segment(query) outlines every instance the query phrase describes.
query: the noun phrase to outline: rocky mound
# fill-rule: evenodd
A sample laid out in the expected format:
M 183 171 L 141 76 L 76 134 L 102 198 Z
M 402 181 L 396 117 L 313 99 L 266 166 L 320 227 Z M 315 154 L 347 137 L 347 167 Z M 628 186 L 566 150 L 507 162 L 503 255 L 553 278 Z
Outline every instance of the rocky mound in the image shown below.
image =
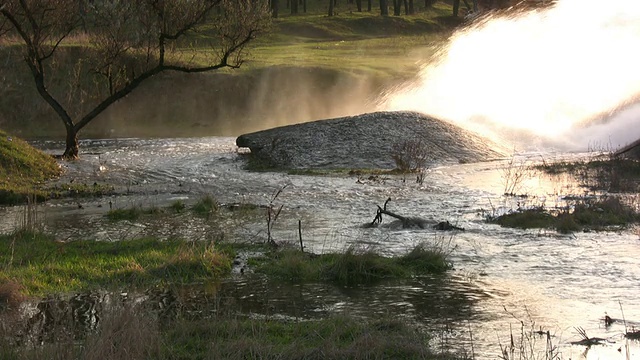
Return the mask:
M 424 152 L 427 164 L 450 162 L 475 162 L 489 160 L 505 156 L 505 150 L 493 142 L 450 123 L 413 112 L 377 112 L 355 116 L 323 120 L 287 126 L 241 135 L 236 140 L 237 147 L 250 148 L 252 155 L 267 167 L 285 169 L 315 168 L 332 169 L 347 169 L 368 168 L 391 169 L 397 167 L 394 158 L 402 144 L 408 141 L 419 143 Z

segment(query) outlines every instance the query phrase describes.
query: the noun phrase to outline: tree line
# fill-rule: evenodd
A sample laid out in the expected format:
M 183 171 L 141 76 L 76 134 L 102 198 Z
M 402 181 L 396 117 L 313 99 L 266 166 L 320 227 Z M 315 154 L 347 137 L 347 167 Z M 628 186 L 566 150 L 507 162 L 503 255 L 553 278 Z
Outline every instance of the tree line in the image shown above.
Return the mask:
M 462 3 L 466 8 L 467 12 L 475 12 L 507 8 L 515 5 L 528 2 L 545 4 L 553 2 L 553 0 L 452 0 L 453 16 L 458 16 Z M 380 15 L 385 16 L 390 16 L 389 8 L 392 7 L 394 16 L 408 15 L 412 15 L 417 12 L 418 2 L 422 3 L 422 0 L 377 0 Z M 301 12 L 306 13 L 308 6 L 308 0 L 267 0 L 273 17 L 277 19 L 280 13 L 280 8 L 283 4 L 289 10 L 292 15 L 298 14 Z M 372 0 L 339 0 L 350 4 L 356 4 L 356 12 L 372 12 L 374 5 Z M 336 8 L 340 1 L 338 0 L 315 0 L 327 4 L 328 16 L 332 16 L 336 15 Z M 424 8 L 427 9 L 431 7 L 435 4 L 436 0 L 424 0 Z M 366 11 L 364 4 L 366 2 Z

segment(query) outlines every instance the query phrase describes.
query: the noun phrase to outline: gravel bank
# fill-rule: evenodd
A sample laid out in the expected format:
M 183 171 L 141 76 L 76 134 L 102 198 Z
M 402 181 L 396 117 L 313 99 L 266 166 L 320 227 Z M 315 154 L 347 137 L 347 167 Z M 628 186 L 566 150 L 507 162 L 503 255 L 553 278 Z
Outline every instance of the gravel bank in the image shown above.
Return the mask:
M 450 123 L 415 112 L 374 112 L 355 116 L 324 120 L 280 127 L 242 135 L 236 139 L 237 146 L 250 149 L 252 154 L 270 167 L 281 169 L 363 169 L 367 168 L 392 169 L 396 167 L 393 157 L 393 145 L 409 140 L 418 140 L 426 150 L 428 164 L 454 162 L 477 162 L 500 158 L 506 155 L 505 149 L 491 141 Z

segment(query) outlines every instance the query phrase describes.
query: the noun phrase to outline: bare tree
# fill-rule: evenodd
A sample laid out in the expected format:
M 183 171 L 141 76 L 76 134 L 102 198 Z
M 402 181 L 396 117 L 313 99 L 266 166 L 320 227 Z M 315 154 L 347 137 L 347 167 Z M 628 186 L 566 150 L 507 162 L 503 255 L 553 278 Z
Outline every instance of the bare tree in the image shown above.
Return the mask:
M 269 26 L 269 10 L 267 4 L 253 0 L 111 0 L 107 1 L 89 0 L 7 0 L 0 3 L 0 14 L 21 41 L 24 58 L 32 75 L 39 94 L 62 120 L 66 130 L 65 158 L 78 158 L 78 132 L 109 107 L 129 94 L 146 81 L 163 72 L 197 73 L 241 66 L 246 55 L 246 45 Z M 89 83 L 96 88 L 96 98 L 88 108 L 73 103 L 84 101 L 75 97 L 65 99 L 65 94 L 55 94 L 50 82 L 52 66 L 64 40 L 84 38 L 94 57 L 85 65 L 89 71 L 78 70 L 79 83 Z M 191 47 L 207 50 L 205 56 Z M 197 32 L 199 37 L 190 37 Z

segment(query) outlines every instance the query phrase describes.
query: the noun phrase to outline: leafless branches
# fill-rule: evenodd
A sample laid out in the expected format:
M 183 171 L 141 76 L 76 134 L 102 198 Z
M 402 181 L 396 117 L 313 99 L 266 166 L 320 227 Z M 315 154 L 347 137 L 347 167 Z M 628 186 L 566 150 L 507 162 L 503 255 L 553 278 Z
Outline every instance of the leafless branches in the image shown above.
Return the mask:
M 161 72 L 174 71 L 189 73 L 210 71 L 225 67 L 238 68 L 246 55 L 246 45 L 269 26 L 270 17 L 267 2 L 250 0 L 121 0 L 99 1 L 77 0 L 5 0 L 0 3 L 0 35 L 9 31 L 14 32 L 24 47 L 24 58 L 29 66 L 39 93 L 61 118 L 67 130 L 67 157 L 77 157 L 77 132 L 110 106 L 133 91 L 142 83 Z M 82 113 L 70 113 L 73 103 L 82 99 L 65 99 L 65 94 L 53 94 L 48 83 L 53 67 L 44 65 L 53 58 L 62 42 L 71 38 L 86 40 L 78 45 L 90 56 L 80 74 L 84 77 L 77 84 L 93 86 L 94 105 Z
M 416 172 L 425 169 L 429 155 L 429 148 L 423 143 L 421 139 L 411 139 L 392 144 L 392 157 L 395 163 L 397 169 L 403 172 Z

